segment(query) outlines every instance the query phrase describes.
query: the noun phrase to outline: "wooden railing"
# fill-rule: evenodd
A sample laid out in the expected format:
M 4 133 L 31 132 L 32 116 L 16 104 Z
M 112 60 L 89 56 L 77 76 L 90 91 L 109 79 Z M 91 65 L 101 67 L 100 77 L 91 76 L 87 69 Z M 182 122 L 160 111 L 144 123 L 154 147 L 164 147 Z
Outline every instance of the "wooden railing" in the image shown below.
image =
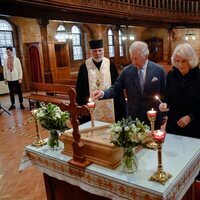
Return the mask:
M 155 9 L 163 11 L 167 11 L 168 13 L 172 11 L 174 14 L 174 11 L 184 13 L 197 13 L 199 16 L 200 10 L 200 1 L 196 0 L 60 0 L 59 2 L 70 2 L 74 4 L 78 3 L 79 4 L 95 7 L 105 8 L 114 10 L 114 8 L 125 8 L 129 7 L 131 9 L 127 10 L 125 9 L 127 12 L 132 9 L 137 10 L 141 8 L 144 9 L 148 9 L 150 10 Z
M 156 10 L 156 12 L 159 12 L 164 14 L 166 12 L 168 13 L 173 12 L 173 13 L 177 12 L 181 12 L 181 14 L 192 14 L 196 13 L 199 17 L 200 13 L 200 2 L 197 0 L 52 0 L 48 2 L 48 6 L 51 7 L 51 6 L 55 7 L 59 6 L 68 7 L 70 8 L 80 6 L 84 9 L 88 10 L 88 11 L 92 9 L 92 8 L 96 8 L 114 11 L 118 12 L 119 11 L 127 11 L 125 12 L 130 13 L 134 10 L 135 11 L 147 11 Z M 46 0 L 33 0 L 29 3 L 36 4 L 41 4 L 45 5 L 46 4 Z M 24 0 L 18 0 L 15 2 L 24 2 L 28 2 Z M 143 13 L 144 15 L 147 14 L 148 16 L 148 11 L 147 13 Z
M 104 17 L 104 21 L 108 22 L 109 19 L 121 19 L 124 23 L 126 19 L 128 23 L 134 21 L 142 21 L 146 22 L 151 21 L 156 21 L 160 23 L 160 21 L 168 23 L 176 22 L 194 24 L 200 24 L 200 0 L 54 0 L 48 1 L 48 5 L 46 0 L 34 0 L 30 1 L 26 0 L 15 0 L 15 5 L 17 4 L 21 6 L 22 4 L 28 6 L 33 6 L 39 10 L 43 8 L 48 12 L 51 7 L 52 13 L 58 11 L 57 16 L 59 15 L 60 19 L 69 12 L 69 16 L 73 15 L 72 19 L 77 19 L 77 12 L 80 17 L 79 21 L 82 20 L 81 16 L 85 16 L 90 15 L 89 19 L 91 22 L 91 15 L 99 17 Z M 56 19 L 55 13 L 50 15 L 49 14 L 49 18 Z M 190 21 L 192 16 L 192 22 Z
M 52 0 L 48 2 L 48 6 L 58 7 L 62 5 L 64 9 L 64 7 L 82 5 L 83 7 L 87 6 L 89 11 L 92 8 L 99 8 L 110 9 L 114 11 L 115 8 L 121 9 L 129 7 L 129 10 L 123 9 L 127 11 L 127 12 L 133 9 L 136 10 L 141 9 L 139 8 L 146 9 L 156 9 L 169 12 L 172 11 L 187 13 L 195 13 L 199 14 L 200 12 L 200 1 L 198 0 Z M 44 5 L 46 4 L 46 0 L 31 0 L 30 4 Z M 28 3 L 28 1 L 26 0 L 17 0 L 14 2 Z
M 177 11 L 186 12 L 195 12 L 199 13 L 200 11 L 200 2 L 197 0 L 111 0 L 112 2 L 116 2 L 121 3 L 128 4 L 136 6 L 140 6 L 149 8 L 153 8 L 160 9 Z

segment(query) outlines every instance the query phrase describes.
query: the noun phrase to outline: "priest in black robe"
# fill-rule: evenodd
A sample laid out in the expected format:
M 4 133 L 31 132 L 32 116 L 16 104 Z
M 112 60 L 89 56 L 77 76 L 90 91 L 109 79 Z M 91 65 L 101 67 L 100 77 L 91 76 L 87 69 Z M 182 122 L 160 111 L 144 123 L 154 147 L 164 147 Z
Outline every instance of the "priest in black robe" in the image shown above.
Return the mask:
M 89 98 L 93 99 L 93 92 L 98 89 L 100 90 L 109 88 L 115 81 L 118 77 L 118 73 L 114 63 L 110 62 L 110 60 L 104 57 L 104 53 L 103 42 L 102 40 L 92 40 L 89 42 L 90 48 L 91 57 L 86 60 L 80 67 L 78 75 L 76 88 L 77 96 L 77 102 L 79 106 L 83 105 L 88 104 Z M 116 98 L 108 100 L 95 101 L 96 106 L 94 110 L 94 115 L 95 120 L 103 121 L 108 122 L 114 122 L 122 119 L 125 115 L 125 101 L 124 94 L 121 94 Z M 80 123 L 84 123 L 90 120 L 90 116 L 83 116 L 79 119 Z

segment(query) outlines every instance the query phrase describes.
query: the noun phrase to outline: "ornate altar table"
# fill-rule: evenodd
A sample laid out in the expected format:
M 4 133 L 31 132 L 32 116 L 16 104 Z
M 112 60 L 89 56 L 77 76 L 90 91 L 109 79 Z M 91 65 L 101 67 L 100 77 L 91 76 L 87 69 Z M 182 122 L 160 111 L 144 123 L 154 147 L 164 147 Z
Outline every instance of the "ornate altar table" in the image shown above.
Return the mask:
M 164 171 L 172 173 L 172 177 L 163 185 L 148 180 L 151 175 L 157 170 L 157 151 L 145 149 L 140 150 L 137 154 L 139 162 L 139 167 L 137 172 L 132 174 L 127 174 L 122 171 L 121 166 L 113 170 L 93 164 L 84 169 L 73 166 L 67 163 L 72 157 L 63 154 L 59 151 L 55 151 L 49 150 L 48 146 L 44 146 L 40 148 L 37 148 L 30 145 L 25 147 L 24 155 L 20 165 L 20 171 L 31 165 L 35 165 L 40 170 L 44 173 L 44 176 L 51 177 L 59 181 L 63 181 L 75 187 L 87 192 L 103 197 L 117 200 L 134 199 L 148 199 L 152 200 L 163 199 L 177 200 L 182 199 L 184 195 L 188 190 L 194 181 L 200 170 L 200 140 L 191 138 L 167 134 L 163 148 L 163 163 Z M 70 195 L 65 199 L 74 199 Z M 80 126 L 81 129 L 84 126 Z

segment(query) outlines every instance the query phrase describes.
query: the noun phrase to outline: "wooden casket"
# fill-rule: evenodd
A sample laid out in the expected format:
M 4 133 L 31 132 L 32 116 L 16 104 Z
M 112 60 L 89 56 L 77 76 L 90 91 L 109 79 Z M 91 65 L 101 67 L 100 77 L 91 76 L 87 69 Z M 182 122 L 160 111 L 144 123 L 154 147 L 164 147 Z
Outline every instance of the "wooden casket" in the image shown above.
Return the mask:
M 113 169 L 119 166 L 121 162 L 122 154 L 122 148 L 117 147 L 110 143 L 110 137 L 108 133 L 107 132 L 109 125 L 109 123 L 99 122 L 100 121 L 95 121 L 95 127 L 91 128 L 91 122 L 88 122 L 84 124 L 79 126 L 79 131 L 81 135 L 81 140 L 84 144 L 84 151 L 86 159 L 86 160 L 90 161 L 95 164 L 109 168 Z M 60 139 L 64 144 L 64 148 L 62 152 L 64 154 L 68 155 L 73 156 L 73 152 L 72 145 L 73 142 L 72 129 L 70 129 L 61 134 Z

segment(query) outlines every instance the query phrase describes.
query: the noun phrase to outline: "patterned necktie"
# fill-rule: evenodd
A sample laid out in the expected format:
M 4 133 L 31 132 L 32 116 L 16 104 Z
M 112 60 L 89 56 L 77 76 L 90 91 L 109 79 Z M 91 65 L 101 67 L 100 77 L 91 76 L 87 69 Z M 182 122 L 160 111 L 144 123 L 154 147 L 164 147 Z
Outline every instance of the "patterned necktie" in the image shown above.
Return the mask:
M 7 61 L 7 68 L 11 73 L 13 71 L 13 67 L 14 57 L 12 56 L 8 56 Z
M 144 84 L 144 80 L 143 69 L 139 69 L 138 72 L 139 79 L 140 83 L 141 91 L 143 94 Z

